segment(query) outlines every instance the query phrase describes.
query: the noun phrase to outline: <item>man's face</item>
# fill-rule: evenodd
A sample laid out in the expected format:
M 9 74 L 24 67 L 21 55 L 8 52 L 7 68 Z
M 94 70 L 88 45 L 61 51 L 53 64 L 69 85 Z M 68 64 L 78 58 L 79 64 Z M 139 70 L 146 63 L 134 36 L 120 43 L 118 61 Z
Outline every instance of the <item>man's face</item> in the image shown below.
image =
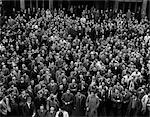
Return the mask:
M 72 83 L 75 83 L 75 79 L 74 80 L 73 78 Z
M 31 103 L 31 97 L 28 97 L 27 99 L 27 103 Z
M 52 79 L 51 84 L 54 84 L 54 80 L 53 81 Z
M 44 106 L 42 106 L 44 105 L 40 106 L 40 110 L 43 111 L 44 110 Z
M 91 92 L 91 96 L 94 96 L 94 92 Z
M 71 93 L 70 92 L 70 90 L 67 90 L 67 94 Z
M 63 79 L 63 83 L 65 84 L 66 83 L 66 79 Z
M 25 78 L 21 77 L 21 83 L 24 83 L 24 79 Z
M 54 111 L 55 110 L 53 106 L 52 108 L 51 106 L 50 111 Z
M 121 83 L 117 82 L 117 86 L 121 85 L 119 84 Z
M 22 91 L 22 96 L 25 97 L 26 93 L 25 91 Z
M 43 95 L 42 92 L 39 92 L 39 97 L 40 99 Z

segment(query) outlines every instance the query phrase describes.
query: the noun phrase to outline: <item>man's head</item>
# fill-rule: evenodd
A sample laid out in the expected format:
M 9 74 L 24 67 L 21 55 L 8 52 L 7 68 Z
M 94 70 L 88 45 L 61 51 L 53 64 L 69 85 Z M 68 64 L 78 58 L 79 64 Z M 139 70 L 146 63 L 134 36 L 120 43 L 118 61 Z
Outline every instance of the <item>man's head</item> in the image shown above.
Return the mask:
M 32 98 L 29 96 L 27 98 L 27 103 L 31 103 Z
M 120 86 L 120 82 L 117 82 L 117 86 Z
M 21 78 L 21 83 L 25 83 L 23 82 L 25 81 L 23 75 Z
M 75 83 L 75 79 L 72 79 L 72 83 Z
M 40 105 L 40 110 L 43 111 L 44 109 L 44 105 Z
M 51 80 L 51 84 L 54 84 L 55 83 L 53 79 Z
M 26 91 L 24 89 L 21 93 L 24 98 L 26 95 Z
M 95 95 L 94 91 L 91 91 L 91 96 L 94 96 Z
M 70 94 L 70 90 L 69 89 L 65 92 L 68 94 Z
M 64 84 L 68 82 L 67 81 L 66 78 L 63 78 L 62 81 Z
M 50 111 L 54 112 L 53 111 L 56 109 L 54 107 L 50 107 Z

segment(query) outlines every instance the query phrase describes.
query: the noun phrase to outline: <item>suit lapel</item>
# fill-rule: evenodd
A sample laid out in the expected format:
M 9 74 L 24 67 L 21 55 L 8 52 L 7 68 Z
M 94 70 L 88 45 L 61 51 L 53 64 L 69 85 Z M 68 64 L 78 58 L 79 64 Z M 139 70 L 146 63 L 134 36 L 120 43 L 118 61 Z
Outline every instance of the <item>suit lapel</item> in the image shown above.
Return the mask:
M 31 112 L 28 110 L 30 110 L 27 103 L 26 102 L 25 109 L 27 113 Z

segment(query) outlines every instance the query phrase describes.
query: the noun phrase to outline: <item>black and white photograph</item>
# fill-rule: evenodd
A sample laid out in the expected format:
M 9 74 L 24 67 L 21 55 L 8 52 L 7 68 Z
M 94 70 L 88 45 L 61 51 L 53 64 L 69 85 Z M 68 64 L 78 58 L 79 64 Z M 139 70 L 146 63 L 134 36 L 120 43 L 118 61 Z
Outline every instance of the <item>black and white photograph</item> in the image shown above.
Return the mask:
M 0 0 L 0 117 L 150 117 L 150 0 Z

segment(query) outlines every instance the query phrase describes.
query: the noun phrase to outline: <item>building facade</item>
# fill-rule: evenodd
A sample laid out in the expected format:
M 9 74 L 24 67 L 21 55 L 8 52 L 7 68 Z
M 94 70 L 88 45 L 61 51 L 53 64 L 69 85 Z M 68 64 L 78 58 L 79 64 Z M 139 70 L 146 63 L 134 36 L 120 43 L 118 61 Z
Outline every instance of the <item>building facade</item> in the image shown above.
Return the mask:
M 90 6 L 94 6 L 99 9 L 113 9 L 117 10 L 118 9 L 122 9 L 123 12 L 125 12 L 129 9 L 133 12 L 135 12 L 140 9 L 142 15 L 147 15 L 149 18 L 150 20 L 150 0 L 0 0 L 2 3 L 0 2 L 3 5 L 0 5 L 0 10 L 2 6 L 3 11 L 11 11 L 14 7 L 17 10 L 31 8 L 32 10 L 33 6 L 35 8 L 41 8 L 50 9 L 64 7 L 68 8 L 72 5 L 83 5 L 88 4 Z

